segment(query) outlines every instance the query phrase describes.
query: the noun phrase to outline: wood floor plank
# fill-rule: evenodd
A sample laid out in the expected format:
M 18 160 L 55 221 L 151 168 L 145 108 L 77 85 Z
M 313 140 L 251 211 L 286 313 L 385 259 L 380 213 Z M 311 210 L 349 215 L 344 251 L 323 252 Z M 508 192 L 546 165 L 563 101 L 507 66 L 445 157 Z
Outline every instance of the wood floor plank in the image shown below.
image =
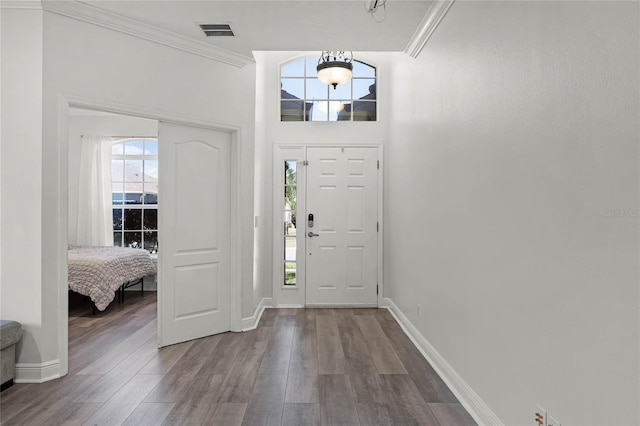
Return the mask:
M 299 308 L 282 308 L 278 309 L 278 315 L 281 316 L 286 315 L 290 315 L 294 316 L 298 314 L 301 309 Z
M 242 422 L 247 406 L 247 403 L 216 403 L 218 404 L 213 404 L 204 422 L 205 425 L 212 426 L 240 426 Z
M 308 332 L 316 329 L 316 321 L 317 309 L 301 309 L 298 313 L 299 323 L 298 321 L 298 326 L 303 328 L 305 332 Z
M 213 404 L 218 398 L 221 386 L 225 378 L 225 374 L 216 374 L 198 375 L 193 378 L 193 383 L 185 393 L 182 399 L 173 408 L 162 423 L 169 425 L 177 424 L 204 424 L 210 409 Z
M 176 403 L 146 403 L 142 402 L 138 406 L 125 421 L 122 425 L 129 426 L 156 426 L 161 424 L 174 407 Z
M 477 424 L 460 403 L 430 403 L 428 406 L 435 416 L 438 421 L 441 425 L 449 425 L 462 426 L 475 425 Z
M 315 314 L 312 321 L 303 316 L 300 316 L 294 331 L 290 361 L 289 367 L 289 371 L 304 371 L 317 374 L 318 370 L 318 360 L 317 337 L 315 323 Z
M 425 402 L 411 377 L 408 375 L 388 375 L 381 375 L 380 377 L 385 386 L 389 403 L 404 407 L 405 411 L 419 424 L 434 425 L 439 423 Z
M 350 311 L 352 314 L 356 316 L 361 315 L 378 315 L 378 314 L 381 310 L 377 308 L 359 308 L 357 309 L 349 309 L 346 311 Z
M 251 399 L 247 407 L 243 420 L 243 425 L 251 426 L 256 425 L 281 425 L 284 402 L 287 376 L 286 374 L 274 375 L 268 374 L 258 376 Z
M 130 380 L 111 398 L 104 404 L 83 423 L 85 425 L 111 425 L 123 423 L 158 383 L 162 379 L 162 375 L 137 375 Z
M 278 310 L 273 308 L 266 308 L 263 312 L 258 324 L 258 327 L 272 327 L 275 323 L 276 319 L 278 315 Z
M 199 372 L 206 361 L 212 354 L 221 342 L 221 335 L 195 340 L 183 356 L 178 359 L 158 384 L 146 398 L 144 402 L 163 402 L 167 403 L 176 402 L 180 402 L 194 383 L 194 378 L 201 374 Z
M 154 337 L 146 342 L 105 375 L 93 385 L 83 394 L 77 397 L 73 402 L 105 402 L 111 398 L 121 388 L 129 382 L 157 352 L 157 345 Z
M 359 371 L 352 371 L 349 375 L 356 402 L 361 403 L 384 403 L 389 402 L 388 394 L 381 375 L 374 373 L 370 373 Z
M 319 395 L 318 374 L 313 372 L 310 373 L 303 370 L 290 370 L 287 381 L 285 400 L 286 403 L 319 403 Z
M 145 321 L 133 327 L 131 317 L 140 309 L 156 306 L 156 297 L 155 292 L 148 292 L 138 301 L 134 304 L 129 304 L 125 307 L 110 305 L 106 312 L 100 312 L 95 315 L 91 315 L 89 307 L 87 317 L 91 319 L 85 322 L 89 327 L 69 327 L 69 344 L 77 349 L 70 353 L 70 357 L 85 354 L 93 354 L 88 360 L 92 362 L 96 357 L 102 354 L 107 350 L 117 345 L 125 338 L 146 324 L 155 321 L 155 311 L 148 311 Z M 77 372 L 85 366 L 74 364 L 70 372 Z M 118 332 L 126 330 L 125 335 L 115 336 Z M 80 356 L 76 361 L 84 359 Z
M 194 340 L 192 345 L 184 354 L 171 368 L 167 374 L 194 374 L 199 372 L 207 360 L 211 358 L 215 350 L 222 340 L 223 337 L 226 333 L 216 335 Z
M 83 375 L 69 377 L 68 380 L 59 380 L 60 385 L 51 390 L 50 397 L 39 401 L 34 410 L 30 412 L 23 412 L 20 416 L 21 420 L 28 424 L 50 424 L 55 423 L 55 420 L 69 410 L 69 407 L 73 404 L 73 400 L 78 396 L 82 394 L 101 378 L 99 375 Z
M 241 349 L 238 362 L 236 362 L 231 370 L 226 376 L 225 380 L 221 387 L 220 395 L 218 401 L 222 403 L 248 403 L 251 397 L 261 363 L 269 341 L 271 333 L 271 327 L 262 327 L 246 333 L 245 347 Z
M 360 425 L 356 405 L 348 375 L 329 374 L 331 375 L 319 375 L 321 421 L 321 425 Z
M 73 376 L 66 379 L 59 379 L 46 382 L 35 387 L 26 388 L 33 390 L 26 397 L 25 402 L 29 402 L 19 414 L 19 415 L 11 419 L 5 418 L 1 424 L 45 424 L 50 422 L 45 421 L 58 410 L 63 411 L 73 400 L 73 399 L 92 386 L 102 376 Z M 7 404 L 6 403 L 2 405 L 3 409 Z
M 318 374 L 343 374 L 346 372 L 345 365 L 345 359 L 335 318 L 333 314 L 332 310 L 317 310 L 316 315 L 317 339 L 318 361 Z
M 9 423 L 13 418 L 18 417 L 26 410 L 33 406 L 27 402 L 16 402 L 14 403 L 5 403 L 0 406 L 0 424 L 4 425 Z
M 139 328 L 126 325 L 111 329 L 107 327 L 96 331 L 95 336 L 89 335 L 84 338 L 72 344 L 78 348 L 69 354 L 69 374 L 75 374 L 83 369 L 90 364 L 101 354 L 111 349 L 132 334 L 136 332 Z M 105 337 L 101 339 L 101 334 Z M 97 340 L 92 340 L 94 336 Z
M 145 342 L 152 338 L 155 338 L 157 327 L 155 323 L 150 323 L 132 334 L 125 339 L 118 345 L 106 352 L 86 367 L 76 374 L 105 374 L 121 362 L 134 351 L 140 347 Z
M 407 426 L 420 425 L 420 423 L 409 414 L 405 407 L 390 403 L 359 403 L 357 406 L 358 413 L 361 424 L 369 426 L 387 426 L 398 425 Z
M 226 377 L 224 374 L 211 374 L 209 375 L 199 375 L 194 378 L 192 386 L 187 391 L 184 395 L 183 401 L 187 400 L 195 402 L 205 402 L 210 405 L 218 400 L 222 385 Z
M 154 402 L 175 403 L 180 402 L 184 397 L 189 388 L 193 385 L 194 378 L 197 376 L 197 373 L 190 373 L 186 374 L 179 372 L 171 372 L 163 375 L 161 380 L 144 401 L 148 403 Z
M 426 403 L 409 375 L 381 375 L 381 380 L 383 381 L 387 395 L 391 402 L 419 405 L 426 405 Z
M 0 394 L 0 421 L 3 425 L 158 424 L 253 425 L 263 424 L 306 425 L 329 424 L 400 425 L 474 424 L 472 419 L 398 325 L 386 309 L 266 309 L 256 330 L 243 333 L 226 333 L 160 349 L 156 348 L 155 327 L 156 295 L 128 294 L 124 305 L 113 305 L 93 317 L 90 305 L 75 307 L 69 322 L 69 375 L 43 384 L 17 384 Z
M 278 316 L 273 327 L 270 339 L 259 369 L 259 374 L 266 374 L 273 375 L 288 374 L 290 360 L 296 321 L 293 316 Z
M 167 416 L 162 423 L 162 425 L 203 425 L 207 415 L 213 404 L 201 401 L 192 401 L 188 400 L 176 404 L 172 411 Z
M 356 371 L 378 373 L 375 364 L 365 338 L 356 320 L 356 316 L 353 314 L 353 310 L 343 309 L 337 309 L 335 314 L 338 331 L 345 358 L 347 362 L 348 372 Z
M 226 374 L 233 366 L 237 359 L 240 350 L 243 346 L 246 336 L 242 333 L 236 333 L 228 332 L 220 335 L 221 337 L 219 343 L 211 354 L 211 356 L 207 358 L 200 369 L 200 374 Z
M 303 425 L 308 426 L 319 426 L 321 423 L 320 404 L 318 403 L 311 404 L 307 403 L 285 403 L 282 424 L 284 426 L 299 426 Z
M 392 316 L 386 311 L 386 315 L 377 317 L 380 325 L 411 377 L 416 378 L 415 383 L 425 401 L 429 403 L 433 402 L 456 403 L 457 399 L 439 376 L 405 334 Z
M 379 374 L 407 374 L 406 370 L 384 332 L 373 315 L 360 315 L 354 317 L 363 334 L 367 336 L 367 344 Z
M 369 347 L 363 334 L 355 319 L 354 310 L 342 309 L 335 312 L 341 341 L 346 361 L 347 370 L 349 374 L 356 402 L 363 403 L 380 403 L 387 402 L 386 393 L 383 388 L 375 363 L 370 352 Z
M 63 426 L 76 426 L 81 425 L 103 405 L 102 403 L 72 403 L 67 408 L 60 416 L 56 418 L 54 422 L 45 424 L 53 424 Z
M 29 398 L 26 396 L 31 392 L 33 392 L 32 386 L 22 383 L 14 383 L 13 385 L 0 393 L 0 405 L 9 403 L 13 404 L 23 402 L 28 402 Z
M 190 348 L 193 344 L 193 341 L 186 342 L 166 347 L 160 348 L 155 356 L 142 368 L 138 374 L 166 374 Z

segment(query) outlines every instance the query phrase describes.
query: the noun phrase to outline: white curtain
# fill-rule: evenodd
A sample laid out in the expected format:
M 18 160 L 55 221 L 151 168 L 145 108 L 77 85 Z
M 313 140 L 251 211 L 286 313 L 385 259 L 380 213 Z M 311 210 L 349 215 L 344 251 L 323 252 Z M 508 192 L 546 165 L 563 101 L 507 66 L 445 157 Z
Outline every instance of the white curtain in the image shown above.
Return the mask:
M 79 177 L 77 231 L 77 245 L 103 246 L 113 246 L 113 240 L 111 174 L 111 138 L 103 136 L 89 136 L 85 135 L 82 140 L 81 147 L 81 159 Z

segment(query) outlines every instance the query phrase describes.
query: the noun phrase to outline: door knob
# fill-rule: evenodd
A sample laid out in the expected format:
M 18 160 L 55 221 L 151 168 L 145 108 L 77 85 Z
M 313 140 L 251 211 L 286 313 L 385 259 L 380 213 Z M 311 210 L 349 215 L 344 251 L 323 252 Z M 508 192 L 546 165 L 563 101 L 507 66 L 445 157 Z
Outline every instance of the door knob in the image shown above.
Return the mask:
M 319 234 L 314 233 L 310 231 L 310 233 L 309 231 L 307 235 L 309 236 L 307 237 L 312 237 L 319 236 Z

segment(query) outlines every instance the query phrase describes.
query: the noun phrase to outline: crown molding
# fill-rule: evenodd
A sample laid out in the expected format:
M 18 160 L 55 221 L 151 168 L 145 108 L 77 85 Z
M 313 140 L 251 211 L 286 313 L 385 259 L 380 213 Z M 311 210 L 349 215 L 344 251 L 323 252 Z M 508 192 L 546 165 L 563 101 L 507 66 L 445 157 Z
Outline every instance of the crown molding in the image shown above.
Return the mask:
M 42 10 L 42 2 L 39 0 L 0 0 L 0 9 L 21 9 L 38 10 Z
M 434 0 L 418 27 L 404 49 L 404 53 L 408 54 L 414 58 L 417 58 L 425 45 L 454 2 L 456 0 Z
M 46 11 L 102 27 L 179 50 L 240 68 L 255 61 L 252 57 L 216 47 L 200 41 L 148 24 L 114 13 L 80 1 L 42 1 L 42 8 Z

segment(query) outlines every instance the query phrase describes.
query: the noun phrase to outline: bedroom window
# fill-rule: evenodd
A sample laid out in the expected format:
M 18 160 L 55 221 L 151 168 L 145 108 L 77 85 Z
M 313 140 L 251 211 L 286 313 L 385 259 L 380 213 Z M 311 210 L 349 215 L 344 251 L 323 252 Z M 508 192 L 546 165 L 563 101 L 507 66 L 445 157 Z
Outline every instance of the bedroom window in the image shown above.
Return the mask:
M 151 252 L 157 252 L 158 246 L 158 223 L 157 219 L 158 203 L 158 140 L 154 139 L 131 138 L 115 141 L 112 147 L 112 193 L 114 245 L 125 247 L 143 248 Z
M 320 82 L 317 78 L 316 67 L 318 63 L 318 57 L 307 57 L 290 62 L 281 66 L 280 75 L 281 95 L 280 100 L 281 110 L 281 121 L 377 121 L 377 85 L 376 68 L 363 62 L 353 60 L 353 78 L 349 81 L 334 88 Z

